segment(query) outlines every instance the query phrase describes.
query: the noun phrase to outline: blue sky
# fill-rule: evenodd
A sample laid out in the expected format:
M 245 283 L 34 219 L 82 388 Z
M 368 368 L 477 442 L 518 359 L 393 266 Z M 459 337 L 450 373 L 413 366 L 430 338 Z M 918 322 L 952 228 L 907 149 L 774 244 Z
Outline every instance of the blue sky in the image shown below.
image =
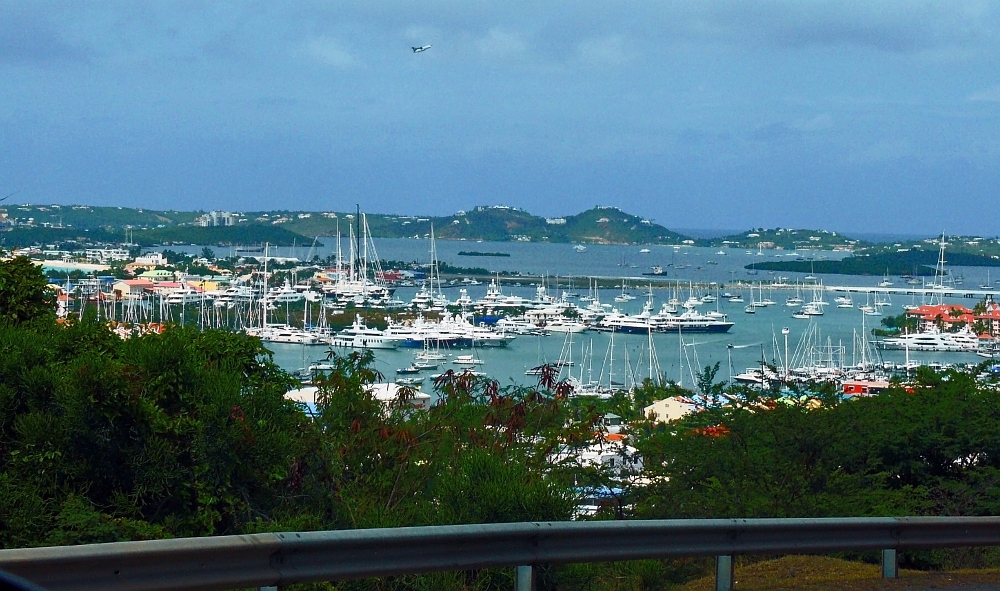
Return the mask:
M 501 2 L 434 0 L 296 2 L 37 2 L 0 4 L 0 192 L 21 191 L 14 200 L 39 203 L 81 203 L 174 209 L 349 209 L 357 203 L 370 212 L 444 214 L 482 204 L 505 203 L 542 215 L 572 214 L 595 205 L 613 205 L 673 228 L 803 227 L 874 232 L 998 234 L 997 193 L 1000 188 L 1000 4 L 984 1 L 869 1 Z M 431 50 L 415 55 L 410 46 L 433 44 Z

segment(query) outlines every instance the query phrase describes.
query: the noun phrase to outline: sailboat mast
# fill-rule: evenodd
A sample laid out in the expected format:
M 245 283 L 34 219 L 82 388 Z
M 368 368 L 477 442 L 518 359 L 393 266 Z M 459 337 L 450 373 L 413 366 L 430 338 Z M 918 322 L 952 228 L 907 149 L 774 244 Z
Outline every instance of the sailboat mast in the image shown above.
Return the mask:
M 336 258 L 337 265 L 338 277 L 342 277 L 343 267 L 342 262 L 343 260 L 342 255 L 341 234 L 339 220 L 339 216 L 336 223 L 337 241 L 337 260 Z
M 267 267 L 269 248 L 269 243 L 265 243 L 265 253 L 263 269 L 263 277 L 262 300 L 261 298 L 262 306 L 262 328 L 267 328 L 267 292 L 268 288 L 267 273 Z
M 354 235 L 355 263 L 357 267 L 358 277 L 360 280 L 361 266 L 361 250 L 360 246 L 361 234 L 361 223 L 360 208 L 359 204 L 356 204 L 355 229 Z
M 363 239 L 363 268 L 361 280 L 362 280 L 362 293 L 367 296 L 368 290 L 367 277 L 369 261 L 368 248 L 369 241 L 367 220 L 365 216 L 363 223 L 363 228 L 364 232 Z

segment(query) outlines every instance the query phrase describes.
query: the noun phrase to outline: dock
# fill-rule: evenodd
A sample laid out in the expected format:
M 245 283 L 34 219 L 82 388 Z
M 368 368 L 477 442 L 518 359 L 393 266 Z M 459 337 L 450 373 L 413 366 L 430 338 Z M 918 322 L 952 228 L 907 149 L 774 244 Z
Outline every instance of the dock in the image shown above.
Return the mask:
M 917 295 L 923 297 L 933 296 L 942 297 L 979 299 L 986 298 L 1000 299 L 1000 288 L 994 289 L 964 289 L 952 287 L 934 288 L 906 286 L 907 287 L 879 287 L 857 286 L 826 286 L 825 290 L 829 292 L 860 293 L 876 293 L 894 295 Z

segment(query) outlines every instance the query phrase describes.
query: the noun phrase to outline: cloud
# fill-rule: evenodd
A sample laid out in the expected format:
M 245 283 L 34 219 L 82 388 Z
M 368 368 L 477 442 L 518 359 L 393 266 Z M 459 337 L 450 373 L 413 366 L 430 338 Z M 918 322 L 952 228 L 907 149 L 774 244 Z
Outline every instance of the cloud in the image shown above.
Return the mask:
M 888 139 L 859 146 L 846 157 L 847 162 L 869 164 L 901 161 L 912 157 L 914 152 L 913 148 L 908 141 L 900 139 Z
M 625 40 L 617 35 L 587 39 L 577 44 L 577 55 L 583 62 L 599 65 L 621 65 L 629 61 L 631 57 L 631 53 Z
M 507 32 L 499 28 L 495 27 L 489 30 L 486 35 L 480 38 L 476 42 L 476 46 L 482 54 L 488 57 L 506 58 L 523 54 L 528 50 L 528 45 L 522 36 L 516 33 Z
M 20 8 L 8 7 L 0 9 L 0 62 L 15 63 L 44 64 L 87 61 L 93 52 L 86 46 L 69 41 L 45 13 L 44 6 L 33 12 L 29 11 L 30 4 Z
M 1000 102 L 1000 84 L 998 84 L 986 89 L 971 94 L 968 98 L 969 101 L 978 102 Z
M 349 69 L 355 67 L 358 63 L 357 59 L 336 39 L 329 37 L 318 37 L 312 39 L 306 43 L 305 49 L 310 56 L 320 62 L 329 66 L 340 69 Z
M 855 0 L 820 0 L 805 2 L 798 0 L 767 0 L 745 1 L 730 0 L 708 3 L 681 4 L 664 12 L 658 21 L 679 38 L 710 40 L 725 43 L 771 45 L 794 48 L 839 46 L 864 48 L 897 53 L 930 51 L 942 47 L 971 45 L 989 40 L 995 27 L 996 9 L 981 0 L 949 1 L 932 0 L 918 4 L 902 0 L 885 0 L 878 2 Z
M 790 127 L 797 130 L 805 132 L 813 132 L 829 130 L 833 127 L 833 119 L 829 113 L 822 113 L 810 119 L 800 120 L 793 122 Z

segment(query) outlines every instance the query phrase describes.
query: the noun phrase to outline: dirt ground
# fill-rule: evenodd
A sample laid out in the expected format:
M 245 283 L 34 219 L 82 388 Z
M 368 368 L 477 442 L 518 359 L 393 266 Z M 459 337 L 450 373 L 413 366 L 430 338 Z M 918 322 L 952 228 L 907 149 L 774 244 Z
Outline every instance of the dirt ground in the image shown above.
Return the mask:
M 929 572 L 901 570 L 899 579 L 881 579 L 879 566 L 818 556 L 787 556 L 782 558 L 746 565 L 737 565 L 735 572 L 735 591 L 795 590 L 800 591 L 873 591 L 881 590 L 908 591 L 928 590 L 945 591 L 975 591 L 1000 590 L 1000 570 L 989 570 L 942 572 Z M 712 591 L 714 587 L 714 577 L 708 577 L 688 583 L 678 589 L 684 591 Z

